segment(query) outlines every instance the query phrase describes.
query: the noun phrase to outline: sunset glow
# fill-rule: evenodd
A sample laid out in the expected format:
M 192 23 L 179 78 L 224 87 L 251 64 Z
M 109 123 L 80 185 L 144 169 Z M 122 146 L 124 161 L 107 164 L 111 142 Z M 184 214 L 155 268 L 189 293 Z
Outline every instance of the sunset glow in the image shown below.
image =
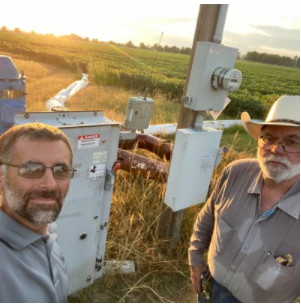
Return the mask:
M 40 33 L 52 33 L 56 35 L 66 35 L 74 33 L 82 37 L 95 38 L 101 41 L 114 41 L 124 43 L 130 40 L 137 45 L 141 42 L 151 45 L 158 42 L 163 31 L 162 45 L 171 45 L 191 47 L 199 9 L 199 5 L 193 1 L 188 1 L 180 4 L 169 1 L 165 2 L 124 2 L 119 1 L 109 2 L 88 0 L 84 1 L 60 1 L 56 0 L 48 1 L 26 0 L 6 1 L 0 0 L 1 5 L 0 16 L 0 27 L 5 26 L 10 29 L 18 28 L 29 32 L 34 31 Z M 299 4 L 276 4 L 271 5 L 260 3 L 243 4 L 235 3 L 230 3 L 225 26 L 223 43 L 234 47 L 238 47 L 242 54 L 250 50 L 256 50 L 277 53 L 292 56 L 299 55 L 299 35 L 300 29 Z M 272 32 L 272 28 L 280 29 L 277 35 Z M 291 34 L 292 38 L 288 44 L 287 40 Z M 266 35 L 267 39 L 263 39 Z

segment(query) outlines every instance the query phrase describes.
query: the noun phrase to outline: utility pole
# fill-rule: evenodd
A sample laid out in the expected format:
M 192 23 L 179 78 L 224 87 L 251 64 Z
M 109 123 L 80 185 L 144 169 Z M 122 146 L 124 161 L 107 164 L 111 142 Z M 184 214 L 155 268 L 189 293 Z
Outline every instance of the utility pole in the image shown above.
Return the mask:
M 186 96 L 192 65 L 196 48 L 197 42 L 201 41 L 212 42 L 216 40 L 214 37 L 219 16 L 221 4 L 204 4 L 200 6 L 196 27 L 190 60 L 183 96 Z M 178 240 L 184 212 L 184 210 L 174 212 L 167 205 L 163 203 L 159 226 L 159 236 L 162 238 L 172 237 L 171 248 L 174 248 Z M 187 108 L 182 104 L 181 105 L 177 126 L 177 128 L 186 128 L 193 127 L 195 123 L 197 115 L 197 112 Z

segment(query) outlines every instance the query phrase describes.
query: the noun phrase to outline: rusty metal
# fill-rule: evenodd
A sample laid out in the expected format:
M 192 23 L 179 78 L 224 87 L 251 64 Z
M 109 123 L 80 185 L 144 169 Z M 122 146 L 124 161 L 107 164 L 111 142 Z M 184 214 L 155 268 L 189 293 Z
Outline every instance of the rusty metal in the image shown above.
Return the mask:
M 166 182 L 167 180 L 169 169 L 169 165 L 165 163 L 151 159 L 145 157 L 119 148 L 118 151 L 117 160 L 120 164 L 120 169 L 135 174 L 139 174 L 145 177 L 162 182 Z
M 145 149 L 156 154 L 157 155 L 162 158 L 164 157 L 168 160 L 170 160 L 172 152 L 173 146 L 173 144 L 172 144 L 166 140 L 147 134 L 137 134 L 136 139 L 120 140 L 119 145 L 120 148 L 127 150 L 132 149 L 137 142 L 137 148 Z

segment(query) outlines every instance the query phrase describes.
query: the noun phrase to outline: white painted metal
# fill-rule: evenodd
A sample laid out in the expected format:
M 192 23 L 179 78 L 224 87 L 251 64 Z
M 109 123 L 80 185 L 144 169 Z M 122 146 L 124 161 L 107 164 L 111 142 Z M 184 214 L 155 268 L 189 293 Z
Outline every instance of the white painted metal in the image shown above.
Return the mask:
M 119 124 L 108 119 L 100 111 L 86 112 L 67 112 L 61 113 L 57 112 L 23 113 L 15 115 L 15 124 L 22 124 L 30 122 L 41 122 L 58 127 L 68 136 L 72 146 L 74 154 L 73 166 L 77 171 L 71 181 L 70 188 L 60 216 L 56 222 L 57 226 L 56 231 L 58 235 L 58 240 L 67 264 L 69 283 L 69 295 L 92 284 L 96 278 L 102 277 L 103 265 L 111 202 L 113 177 L 111 170 L 116 159 L 120 132 Z
M 154 104 L 154 100 L 150 98 L 146 97 L 131 97 L 128 102 L 128 106 L 125 117 L 124 127 L 129 130 L 135 130 L 148 128 L 150 120 L 152 115 Z
M 134 261 L 128 260 L 123 260 L 119 261 L 115 260 L 109 260 L 105 261 L 104 269 L 104 273 L 107 274 L 111 274 L 120 273 L 123 275 L 128 275 L 135 274 L 135 265 Z
M 177 125 L 176 123 L 169 123 L 171 124 L 151 125 L 150 125 L 148 129 L 144 129 L 144 133 L 147 134 L 159 134 L 168 135 L 176 133 Z M 204 121 L 203 123 L 203 127 L 211 127 L 217 129 L 224 129 L 230 127 L 234 125 L 241 125 L 241 120 L 215 120 L 213 121 Z
M 82 76 L 81 80 L 78 80 L 74 82 L 65 89 L 62 90 L 53 97 L 49 99 L 46 103 L 46 107 L 47 111 L 52 111 L 53 108 L 58 107 L 64 107 L 67 99 L 72 96 L 79 91 L 84 88 L 89 84 L 88 78 L 89 80 L 89 78 L 88 74 L 83 73 Z
M 197 45 L 187 89 L 187 96 L 191 97 L 191 102 L 183 105 L 195 111 L 204 111 L 213 110 L 218 111 L 222 110 L 227 93 L 224 89 L 217 90 L 212 87 L 211 82 L 212 74 L 218 67 L 222 67 L 230 69 L 234 68 L 235 61 L 239 50 L 210 42 L 198 42 Z
M 230 5 L 226 4 L 221 4 L 220 6 L 218 19 L 217 22 L 214 36 L 213 37 L 213 42 L 216 43 L 221 43 L 223 35 L 224 28 L 225 24 L 228 7 Z
M 205 201 L 212 174 L 216 161 L 222 131 L 211 128 L 205 128 L 201 131 L 197 131 L 189 128 L 187 129 L 177 129 L 175 144 L 172 157 L 167 185 L 165 196 L 165 204 L 169 206 L 173 211 L 181 210 Z

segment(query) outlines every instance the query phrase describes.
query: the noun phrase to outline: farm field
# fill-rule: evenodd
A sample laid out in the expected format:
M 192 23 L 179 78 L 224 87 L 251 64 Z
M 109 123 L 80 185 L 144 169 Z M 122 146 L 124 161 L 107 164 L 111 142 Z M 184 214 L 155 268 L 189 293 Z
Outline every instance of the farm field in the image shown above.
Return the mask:
M 45 63 L 49 63 L 77 73 L 88 72 L 92 83 L 99 85 L 121 87 L 134 90 L 143 94 L 147 86 L 151 91 L 151 95 L 163 94 L 167 100 L 177 103 L 182 94 L 186 76 L 189 59 L 188 55 L 177 54 L 145 50 L 106 43 L 69 40 L 51 35 L 39 35 L 30 33 L 0 32 L 0 53 L 8 52 L 27 59 Z M 294 95 L 299 94 L 300 82 L 300 69 L 292 68 L 242 61 L 238 60 L 235 68 L 241 69 L 243 76 L 243 81 L 239 90 L 229 95 L 232 101 L 223 113 L 224 118 L 239 118 L 241 111 L 248 111 L 253 118 L 264 118 L 270 105 L 281 95 Z
M 159 53 L 157 64 L 152 65 L 157 52 L 93 42 L 70 41 L 50 36 L 45 37 L 32 34 L 0 32 L 0 54 L 6 54 L 11 56 L 19 70 L 23 69 L 27 78 L 27 111 L 46 111 L 45 102 L 61 90 L 81 77 L 81 72 L 88 72 L 92 80 L 89 86 L 71 98 L 66 105 L 72 110 L 103 110 L 106 116 L 119 122 L 123 121 L 128 98 L 144 92 L 146 85 L 152 89 L 151 95 L 155 100 L 155 108 L 151 124 L 168 123 L 176 122 L 179 111 L 178 101 L 185 80 L 189 57 L 182 55 Z M 110 219 L 106 255 L 106 260 L 134 260 L 136 268 L 136 274 L 132 276 L 123 276 L 119 274 L 104 277 L 96 282 L 90 287 L 79 292 L 75 298 L 69 298 L 69 302 L 195 302 L 196 299 L 189 282 L 189 271 L 187 261 L 187 249 L 193 223 L 197 213 L 201 208 L 200 204 L 185 211 L 179 242 L 174 250 L 169 249 L 168 240 L 158 238 L 158 222 L 166 184 L 141 178 L 125 172 L 119 171 L 115 182 Z M 244 79 L 242 86 L 238 91 L 230 95 L 232 102 L 222 117 L 227 118 L 238 118 L 241 112 L 247 110 L 251 115 L 260 118 L 264 117 L 268 107 L 282 94 L 299 94 L 299 69 L 289 68 L 239 61 L 236 67 L 242 70 Z M 230 150 L 216 169 L 212 181 L 213 185 L 224 166 L 235 159 L 255 156 L 256 144 L 241 127 L 233 127 L 224 131 L 221 144 L 230 146 Z M 135 148 L 135 152 L 154 158 L 159 159 L 150 153 Z

